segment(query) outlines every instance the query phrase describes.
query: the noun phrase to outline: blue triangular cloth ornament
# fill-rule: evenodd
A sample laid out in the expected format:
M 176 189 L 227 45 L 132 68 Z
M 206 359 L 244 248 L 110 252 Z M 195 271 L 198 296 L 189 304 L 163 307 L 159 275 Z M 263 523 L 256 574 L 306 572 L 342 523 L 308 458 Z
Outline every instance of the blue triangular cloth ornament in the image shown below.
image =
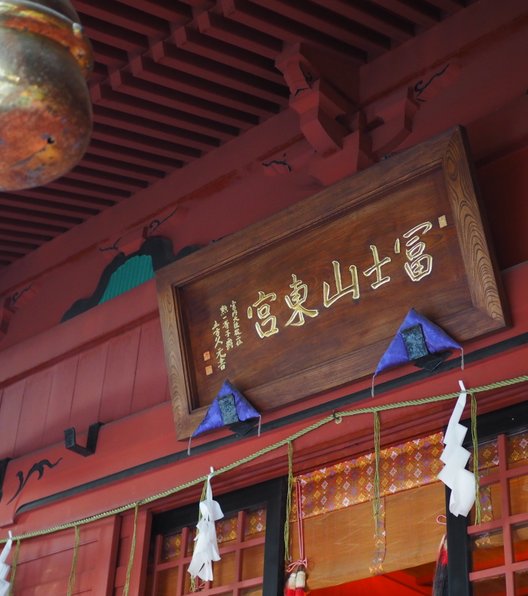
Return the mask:
M 411 308 L 393 339 L 377 365 L 372 380 L 372 395 L 374 395 L 374 379 L 382 371 L 401 365 L 413 362 L 417 365 L 432 371 L 449 355 L 449 350 L 456 349 L 461 351 L 461 367 L 464 367 L 462 346 L 454 340 L 438 326 Z
M 249 402 L 245 396 L 226 378 L 220 390 L 209 407 L 203 420 L 192 434 L 189 440 L 189 447 L 188 452 L 190 452 L 191 439 L 203 433 L 213 430 L 227 427 L 238 435 L 246 435 L 258 422 L 258 433 L 260 436 L 260 427 L 261 415 Z

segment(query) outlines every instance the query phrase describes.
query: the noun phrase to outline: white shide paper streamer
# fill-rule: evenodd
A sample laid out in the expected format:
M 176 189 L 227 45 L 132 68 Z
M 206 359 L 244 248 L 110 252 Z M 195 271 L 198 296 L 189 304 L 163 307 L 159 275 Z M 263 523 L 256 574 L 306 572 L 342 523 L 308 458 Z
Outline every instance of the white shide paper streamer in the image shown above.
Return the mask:
M 456 516 L 460 515 L 467 516 L 475 501 L 476 485 L 474 474 L 465 469 L 471 453 L 462 446 L 465 437 L 468 429 L 459 423 L 466 404 L 467 392 L 462 381 L 459 381 L 461 391 L 454 408 L 443 440 L 445 448 L 440 458 L 445 465 L 437 477 L 452 490 L 449 505 L 449 511 Z
M 224 516 L 220 506 L 212 497 L 212 491 L 210 481 L 214 471 L 212 467 L 207 479 L 205 499 L 200 502 L 199 509 L 199 520 L 197 524 L 197 532 L 193 554 L 191 562 L 188 568 L 191 577 L 198 577 L 205 581 L 213 581 L 212 561 L 220 561 L 217 541 L 215 522 Z
M 3 549 L 0 555 L 0 596 L 6 596 L 9 592 L 10 587 L 10 583 L 7 579 L 7 576 L 10 570 L 10 566 L 6 562 L 8 556 L 10 552 L 12 545 L 12 535 L 9 531 L 9 538 L 5 544 Z

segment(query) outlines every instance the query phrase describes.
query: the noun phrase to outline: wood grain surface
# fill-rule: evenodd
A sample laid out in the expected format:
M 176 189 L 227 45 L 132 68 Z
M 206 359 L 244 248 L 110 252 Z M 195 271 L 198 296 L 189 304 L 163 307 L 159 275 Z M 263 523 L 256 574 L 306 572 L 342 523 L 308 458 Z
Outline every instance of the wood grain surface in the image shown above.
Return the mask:
M 378 361 L 410 308 L 415 308 L 461 343 L 506 326 L 503 304 L 480 212 L 463 131 L 457 128 L 342 181 L 268 219 L 205 248 L 160 270 L 157 279 L 160 313 L 175 421 L 179 439 L 189 435 L 200 421 L 226 377 L 261 411 L 266 411 L 372 374 Z

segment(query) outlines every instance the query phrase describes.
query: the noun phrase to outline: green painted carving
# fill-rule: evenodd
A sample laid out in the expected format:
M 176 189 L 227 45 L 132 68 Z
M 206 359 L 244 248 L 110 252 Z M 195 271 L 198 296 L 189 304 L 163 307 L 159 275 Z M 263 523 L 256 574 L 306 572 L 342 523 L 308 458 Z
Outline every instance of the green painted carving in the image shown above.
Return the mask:
M 138 286 L 154 277 L 154 270 L 151 255 L 139 255 L 130 258 L 113 273 L 110 278 L 107 286 L 98 304 L 100 304 Z

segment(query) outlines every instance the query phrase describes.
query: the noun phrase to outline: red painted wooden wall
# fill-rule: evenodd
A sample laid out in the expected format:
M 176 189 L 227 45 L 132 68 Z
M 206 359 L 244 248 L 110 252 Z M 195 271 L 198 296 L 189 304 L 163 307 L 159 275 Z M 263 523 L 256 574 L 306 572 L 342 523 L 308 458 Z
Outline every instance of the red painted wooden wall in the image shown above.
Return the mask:
M 260 166 L 261 160 L 288 145 L 301 162 L 311 150 L 300 135 L 296 115 L 287 111 L 157 185 L 127 206 L 49 244 L 0 279 L 0 295 L 31 285 L 31 291 L 14 316 L 0 347 L 0 458 L 11 458 L 0 508 L 1 536 L 11 527 L 15 533 L 74 519 L 145 496 L 205 473 L 212 460 L 217 467 L 291 432 L 291 428 L 241 443 L 217 453 L 192 458 L 46 506 L 17 514 L 17 506 L 185 448 L 170 433 L 172 424 L 154 283 L 150 282 L 61 325 L 57 321 L 74 300 L 91 293 L 109 257 L 98 250 L 122 236 L 127 253 L 138 248 L 143 226 L 154 218 L 172 211 L 176 200 L 182 200 L 182 209 L 159 232 L 172 238 L 176 250 L 192 243 L 206 243 L 246 226 L 321 189 L 322 185 L 303 165 L 290 175 L 267 175 Z M 444 93 L 440 88 L 420 110 L 405 145 L 415 144 L 454 125 L 463 123 L 467 128 L 500 268 L 504 273 L 515 309 L 512 330 L 475 343 L 474 348 L 525 331 L 528 266 L 528 111 L 525 81 L 518 80 L 528 52 L 526 16 L 494 32 L 492 23 L 483 23 L 477 2 L 471 8 L 474 17 L 469 26 L 467 14 L 452 20 L 446 37 L 433 32 L 363 71 L 364 98 L 390 98 L 393 91 L 409 83 L 409 76 L 423 75 L 414 61 L 426 60 L 429 67 L 452 58 L 461 70 Z M 122 592 L 132 533 L 130 513 L 82 528 L 77 572 L 80 590 L 100 595 Z M 17 578 L 17 594 L 63 594 L 69 573 L 73 546 L 73 530 L 23 542 Z M 90 460 L 65 452 L 62 443 L 64 429 L 73 425 L 81 434 L 95 421 L 104 422 L 100 451 Z M 25 470 L 42 457 L 65 460 L 41 480 L 32 479 L 8 509 L 6 502 L 16 488 L 15 470 Z M 497 378 L 523 369 L 519 351 L 494 358 L 491 366 L 467 370 L 467 378 L 477 384 L 486 375 Z M 338 438 L 329 431 L 301 443 L 299 456 L 311 462 L 339 453 Z M 138 530 L 138 544 L 131 585 L 133 594 L 138 593 L 148 540 L 148 514 L 142 513 Z M 448 391 L 455 374 L 396 393 L 394 399 Z M 370 422 L 358 422 L 342 435 L 359 448 L 366 449 L 372 440 Z M 270 456 L 264 465 L 251 467 L 251 480 L 284 472 L 285 462 Z M 218 481 L 221 492 L 247 484 L 246 475 Z M 337 161 L 327 166 L 328 174 L 350 175 L 354 171 Z M 196 499 L 198 488 L 171 500 L 174 506 Z M 424 423 L 439 426 L 438 413 L 448 416 L 448 406 L 436 409 Z M 392 436 L 409 436 L 419 423 L 417 418 Z M 319 402 L 346 393 L 346 389 L 317 398 Z M 517 392 L 510 400 L 523 399 Z M 288 407 L 288 413 L 303 406 Z
M 73 426 L 80 432 L 85 432 L 90 424 L 98 421 L 108 423 L 168 400 L 167 377 L 164 371 L 164 353 L 158 319 L 151 319 L 84 349 L 12 383 L 0 391 L 0 419 L 13 421 L 0 435 L 0 458 L 20 456 L 54 443 L 63 441 L 65 429 Z

